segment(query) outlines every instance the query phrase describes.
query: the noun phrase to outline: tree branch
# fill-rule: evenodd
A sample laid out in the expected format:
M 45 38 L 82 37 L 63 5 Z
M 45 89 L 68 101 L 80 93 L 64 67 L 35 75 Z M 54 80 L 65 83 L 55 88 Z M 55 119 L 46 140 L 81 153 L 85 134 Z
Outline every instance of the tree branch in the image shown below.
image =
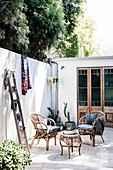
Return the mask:
M 14 0 L 0 0 L 0 3 L 8 3 L 6 2 L 16 1 Z
M 0 0 L 0 2 L 2 5 L 2 7 L 0 7 L 0 12 L 6 7 L 9 2 L 16 1 L 14 0 Z

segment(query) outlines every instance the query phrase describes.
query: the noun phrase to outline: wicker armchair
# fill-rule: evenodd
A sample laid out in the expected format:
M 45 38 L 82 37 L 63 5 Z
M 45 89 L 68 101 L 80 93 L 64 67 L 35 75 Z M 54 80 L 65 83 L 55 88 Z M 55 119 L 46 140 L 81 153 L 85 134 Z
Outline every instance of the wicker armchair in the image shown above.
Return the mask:
M 90 139 L 93 139 L 93 146 L 95 146 L 95 135 L 100 135 L 102 139 L 103 143 L 104 141 L 104 140 L 102 136 L 103 134 L 104 128 L 105 116 L 104 112 L 100 111 L 93 111 L 88 114 L 93 114 L 94 117 L 96 113 L 96 117 L 93 123 L 92 121 L 92 124 L 88 124 L 86 117 L 87 114 L 84 116 L 80 118 L 79 122 L 78 131 L 80 135 L 90 135 Z M 96 126 L 98 125 L 99 123 L 99 126 Z M 98 128 L 99 127 L 99 130 Z
M 40 140 L 40 139 L 44 139 L 46 142 L 46 150 L 49 150 L 49 141 L 52 137 L 53 138 L 55 139 L 55 144 L 56 146 L 56 135 L 57 137 L 59 127 L 55 125 L 57 124 L 55 122 L 54 120 L 50 118 L 46 118 L 43 116 L 39 114 L 31 114 L 30 117 L 31 121 L 33 124 L 34 127 L 36 131 L 35 137 L 34 135 L 31 145 L 30 143 L 30 148 L 31 148 L 33 144 L 35 139 L 38 139 L 38 143 L 36 144 L 39 144 Z

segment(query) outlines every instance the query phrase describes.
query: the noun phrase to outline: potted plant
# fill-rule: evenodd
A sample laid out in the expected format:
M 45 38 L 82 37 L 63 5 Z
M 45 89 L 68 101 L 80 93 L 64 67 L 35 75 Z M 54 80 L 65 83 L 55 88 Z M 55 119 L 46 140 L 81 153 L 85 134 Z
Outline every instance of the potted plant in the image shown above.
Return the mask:
M 57 116 L 59 115 L 59 111 L 55 112 L 55 110 L 50 108 L 51 107 L 47 107 L 47 108 L 50 112 L 49 116 L 47 117 L 50 118 L 51 118 L 55 121 L 56 125 L 60 127 L 60 130 L 63 130 L 63 124 L 61 120 L 61 117 Z
M 27 149 L 22 145 L 16 145 L 14 141 L 10 140 L 5 140 L 0 146 L 0 169 L 3 170 L 7 169 L 8 170 L 13 170 L 17 169 L 21 170 L 25 169 L 25 167 L 28 163 L 30 166 L 31 161 L 32 161 L 30 157 Z
M 68 121 L 65 122 L 66 129 L 73 130 L 75 127 L 75 122 L 74 121 L 70 121 L 70 112 L 68 112 L 70 111 L 66 112 L 68 103 L 67 105 L 67 103 L 64 103 L 64 115 L 67 119 Z
M 55 112 L 55 110 L 50 108 L 51 107 L 47 107 L 47 108 L 50 112 L 50 113 L 48 117 L 48 118 L 52 118 L 55 122 L 56 124 L 58 121 L 58 119 L 59 111 Z
M 60 130 L 63 130 L 63 124 L 61 120 L 61 117 L 59 117 L 59 119 L 57 123 L 55 124 L 60 127 Z

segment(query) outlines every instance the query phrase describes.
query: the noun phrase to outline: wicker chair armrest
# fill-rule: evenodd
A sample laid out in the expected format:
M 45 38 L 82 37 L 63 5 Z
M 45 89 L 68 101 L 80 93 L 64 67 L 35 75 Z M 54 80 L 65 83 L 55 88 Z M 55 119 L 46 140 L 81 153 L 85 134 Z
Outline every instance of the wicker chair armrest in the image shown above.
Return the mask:
M 37 114 L 39 118 L 40 117 L 43 118 L 44 123 L 45 122 L 47 122 L 47 119 L 50 123 L 51 126 L 51 122 L 53 122 L 55 126 L 56 126 L 56 125 L 55 121 L 51 118 L 47 118 L 41 115 L 42 114 Z
M 38 121 L 35 120 L 30 116 L 31 121 L 35 123 L 38 123 L 40 121 L 36 120 Z
M 45 129 L 49 130 L 48 129 L 47 124 L 45 122 L 41 121 L 35 120 L 30 117 L 31 120 L 33 124 L 35 129 L 37 129 L 37 125 L 40 124 L 41 128 L 43 124 L 44 127 L 45 125 Z M 42 129 L 43 129 L 43 128 L 42 128 Z
M 105 117 L 105 113 L 99 110 L 99 112 L 97 109 L 96 111 L 92 111 L 90 112 L 91 114 L 96 113 L 97 115 L 97 117 Z
M 43 122 L 38 122 L 37 124 L 37 128 L 35 129 L 40 130 L 44 133 L 48 133 L 49 131 L 49 129 L 47 125 Z
M 86 124 L 86 116 L 84 116 L 80 118 L 79 121 L 79 125 L 84 124 Z
M 51 118 L 45 118 L 50 122 L 50 126 L 53 121 L 54 125 L 55 127 L 56 125 L 55 121 Z

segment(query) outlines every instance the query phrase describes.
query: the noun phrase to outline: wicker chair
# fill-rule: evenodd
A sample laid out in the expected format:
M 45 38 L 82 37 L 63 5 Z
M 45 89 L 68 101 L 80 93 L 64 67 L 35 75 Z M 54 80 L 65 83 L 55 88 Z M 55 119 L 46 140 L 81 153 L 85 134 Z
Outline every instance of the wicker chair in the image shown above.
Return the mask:
M 93 146 L 95 146 L 95 135 L 100 135 L 102 139 L 103 143 L 104 141 L 104 140 L 102 136 L 103 132 L 104 128 L 103 131 L 101 128 L 102 132 L 102 133 L 98 134 L 96 132 L 96 128 L 95 130 L 96 124 L 96 123 L 98 120 L 96 119 L 103 119 L 104 121 L 103 122 L 105 121 L 104 117 L 105 119 L 105 114 L 101 111 L 93 111 L 88 114 L 94 114 L 92 115 L 96 114 L 97 118 L 95 118 L 94 122 L 92 124 L 88 124 L 86 120 L 86 115 L 80 118 L 79 122 L 78 131 L 80 135 L 90 135 L 90 139 L 93 139 Z M 102 124 L 101 122 L 100 124 Z M 104 126 L 104 123 L 103 124 Z
M 31 122 L 32 122 L 34 127 L 36 131 L 35 137 L 34 135 L 31 145 L 30 143 L 30 148 L 31 148 L 33 144 L 35 139 L 38 139 L 38 143 L 36 144 L 39 144 L 40 140 L 40 139 L 44 139 L 46 142 L 46 150 L 49 150 L 49 141 L 52 137 L 53 138 L 55 139 L 55 144 L 56 146 L 56 137 L 58 133 L 58 128 L 60 127 L 56 126 L 56 124 L 54 120 L 50 118 L 46 118 L 43 116 L 39 114 L 31 114 L 30 116 Z

